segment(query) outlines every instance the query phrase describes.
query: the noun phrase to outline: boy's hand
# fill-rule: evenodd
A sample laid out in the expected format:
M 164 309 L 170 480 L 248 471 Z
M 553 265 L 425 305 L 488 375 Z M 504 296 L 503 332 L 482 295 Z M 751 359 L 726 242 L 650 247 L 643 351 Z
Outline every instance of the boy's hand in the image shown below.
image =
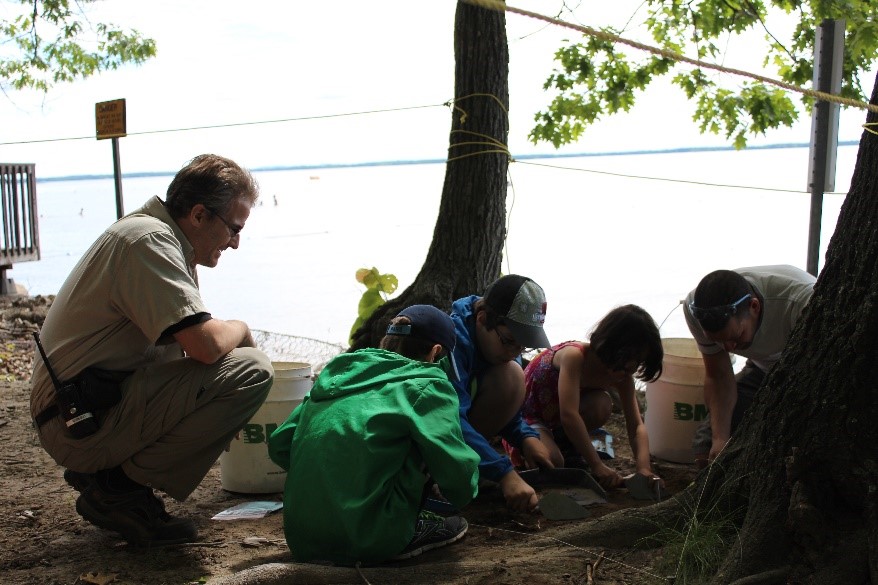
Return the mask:
M 538 468 L 551 469 L 555 467 L 551 460 L 549 451 L 539 438 L 535 437 L 526 437 L 522 443 L 522 452 L 525 462 L 526 467 L 529 469 Z
M 538 499 L 535 490 L 520 477 L 516 471 L 512 470 L 502 477 L 499 483 L 508 507 L 518 512 L 529 512 L 534 510 L 538 503 Z

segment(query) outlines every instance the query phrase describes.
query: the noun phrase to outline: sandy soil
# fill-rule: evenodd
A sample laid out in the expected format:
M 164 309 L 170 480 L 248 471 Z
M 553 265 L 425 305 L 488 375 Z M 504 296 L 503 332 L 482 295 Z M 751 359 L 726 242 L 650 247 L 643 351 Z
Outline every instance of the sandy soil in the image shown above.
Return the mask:
M 256 499 L 280 499 L 280 495 L 256 498 L 223 491 L 218 462 L 187 502 L 165 499 L 169 513 L 193 517 L 201 534 L 200 542 L 154 550 L 133 549 L 113 534 L 90 525 L 79 517 L 74 507 L 76 493 L 63 481 L 62 471 L 41 448 L 31 426 L 28 406 L 29 386 L 27 382 L 33 358 L 31 332 L 43 319 L 48 299 L 22 297 L 16 300 L 0 297 L 0 442 L 0 572 L 3 584 L 176 584 L 230 582 L 243 575 L 247 583 L 371 583 L 375 585 L 405 582 L 525 585 L 568 584 L 658 583 L 660 551 L 585 549 L 569 546 L 552 536 L 573 522 L 589 522 L 602 515 L 625 507 L 649 505 L 634 499 L 623 489 L 611 491 L 608 503 L 590 508 L 591 518 L 572 521 L 549 521 L 539 513 L 517 514 L 507 510 L 497 489 L 486 489 L 463 513 L 471 525 L 466 537 L 459 543 L 429 552 L 408 561 L 388 565 L 383 571 L 347 569 L 329 576 L 306 567 L 299 577 L 273 581 L 252 568 L 271 563 L 291 563 L 291 557 L 283 538 L 281 513 L 276 513 L 262 519 L 226 522 L 210 520 L 213 515 L 234 505 Z M 616 458 L 609 463 L 625 475 L 634 470 L 621 417 L 618 413 L 607 427 L 614 436 Z M 669 493 L 675 494 L 690 483 L 696 473 L 691 466 L 657 462 L 654 470 L 665 478 Z M 387 569 L 398 571 L 398 577 L 388 578 Z

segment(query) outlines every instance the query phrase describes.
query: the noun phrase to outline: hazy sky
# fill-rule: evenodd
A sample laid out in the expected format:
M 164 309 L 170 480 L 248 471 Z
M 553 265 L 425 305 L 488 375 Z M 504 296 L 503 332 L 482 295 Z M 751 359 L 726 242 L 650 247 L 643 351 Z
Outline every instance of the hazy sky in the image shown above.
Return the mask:
M 209 151 L 229 156 L 250 167 L 445 157 L 451 113 L 441 105 L 453 96 L 453 26 L 456 3 L 450 0 L 279 2 L 275 0 L 152 0 L 148 2 L 109 0 L 97 4 L 89 15 L 93 22 L 109 21 L 137 29 L 157 41 L 158 56 L 141 67 L 131 67 L 53 89 L 47 96 L 10 92 L 0 103 L 3 126 L 0 142 L 95 136 L 94 103 L 125 97 L 129 136 L 119 140 L 123 172 L 175 170 L 196 154 Z M 677 89 L 652 88 L 630 114 L 607 119 L 588 131 L 584 139 L 566 151 L 628 150 L 726 144 L 721 137 L 701 137 L 691 120 L 692 106 Z M 513 153 L 555 152 L 549 144 L 532 145 L 526 140 L 535 113 L 550 101 L 541 86 L 552 69 L 552 52 L 577 33 L 522 16 L 506 14 L 510 53 L 510 148 Z M 36 162 L 39 177 L 112 172 L 111 141 L 90 139 L 22 145 L 0 145 L 0 162 Z M 610 24 L 622 27 L 640 3 L 623 0 L 609 8 L 606 1 L 582 0 L 576 9 L 582 23 L 596 28 Z M 398 108 L 417 108 L 399 112 L 182 132 L 139 134 L 162 130 L 340 114 Z M 755 139 L 751 143 L 808 142 L 811 121 L 805 118 L 794 129 Z M 859 111 L 842 112 L 841 140 L 858 140 L 866 113 Z M 746 55 L 747 44 L 731 42 L 727 65 L 759 71 L 762 63 Z M 510 4 L 549 15 L 558 13 L 562 2 L 526 0 Z M 863 77 L 867 93 L 875 76 L 873 72 Z

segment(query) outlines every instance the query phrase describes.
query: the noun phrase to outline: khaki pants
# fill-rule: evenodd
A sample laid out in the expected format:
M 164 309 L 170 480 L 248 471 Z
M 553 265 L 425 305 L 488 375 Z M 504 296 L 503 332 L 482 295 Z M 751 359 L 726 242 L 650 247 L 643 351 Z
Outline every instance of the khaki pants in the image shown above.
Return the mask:
M 74 439 L 67 432 L 59 416 L 38 429 L 43 447 L 61 466 L 88 474 L 118 466 L 134 481 L 163 491 L 177 500 L 183 500 L 191 494 L 235 435 L 262 405 L 272 385 L 273 371 L 270 360 L 260 350 L 239 347 L 214 364 L 203 364 L 190 358 L 149 366 L 136 371 L 123 382 L 121 403 L 96 415 L 101 423 L 98 433 L 82 439 Z

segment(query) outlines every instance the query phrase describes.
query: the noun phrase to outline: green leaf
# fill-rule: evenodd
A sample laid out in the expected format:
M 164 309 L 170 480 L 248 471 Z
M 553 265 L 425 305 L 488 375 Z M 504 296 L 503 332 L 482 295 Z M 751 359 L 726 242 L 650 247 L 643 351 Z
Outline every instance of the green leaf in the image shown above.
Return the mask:
M 364 324 L 377 308 L 386 302 L 387 295 L 393 294 L 398 286 L 398 278 L 392 274 L 381 274 L 376 267 L 358 269 L 355 274 L 356 280 L 364 285 L 366 289 L 358 303 L 357 316 L 349 334 L 349 343 L 352 343 L 353 334 Z
M 4 4 L 6 18 L 0 19 L 0 41 L 7 47 L 0 58 L 0 88 L 31 89 L 47 92 L 56 84 L 91 76 L 102 71 L 113 70 L 127 64 L 141 64 L 156 55 L 156 41 L 144 37 L 135 30 L 126 31 L 106 23 L 90 23 L 86 7 L 95 0 L 80 0 L 75 3 L 76 11 L 71 10 L 69 0 L 20 0 Z M 87 46 L 96 46 L 95 50 L 86 49 Z
M 809 89 L 813 75 L 814 30 L 824 18 L 845 18 L 847 35 L 843 63 L 842 97 L 867 101 L 859 80 L 860 73 L 870 71 L 878 60 L 878 23 L 874 0 L 700 0 L 696 2 L 646 0 L 639 20 L 632 17 L 626 27 L 631 30 L 645 29 L 659 48 L 721 64 L 737 42 L 753 43 L 751 35 L 744 41 L 740 35 L 751 30 L 763 35 L 765 46 L 752 64 L 739 67 Z M 535 115 L 535 124 L 528 137 L 533 143 L 548 142 L 557 148 L 579 140 L 601 117 L 634 108 L 641 92 L 646 92 L 653 80 L 672 72 L 677 64 L 669 58 L 657 57 L 643 51 L 632 51 L 609 40 L 589 36 L 555 51 L 555 67 L 543 87 L 552 94 L 548 105 Z M 746 147 L 747 137 L 793 124 L 799 117 L 799 106 L 809 111 L 813 100 L 771 85 L 762 85 L 737 76 L 696 69 L 672 74 L 672 80 L 693 107 L 693 120 L 702 133 L 722 134 L 738 148 Z

